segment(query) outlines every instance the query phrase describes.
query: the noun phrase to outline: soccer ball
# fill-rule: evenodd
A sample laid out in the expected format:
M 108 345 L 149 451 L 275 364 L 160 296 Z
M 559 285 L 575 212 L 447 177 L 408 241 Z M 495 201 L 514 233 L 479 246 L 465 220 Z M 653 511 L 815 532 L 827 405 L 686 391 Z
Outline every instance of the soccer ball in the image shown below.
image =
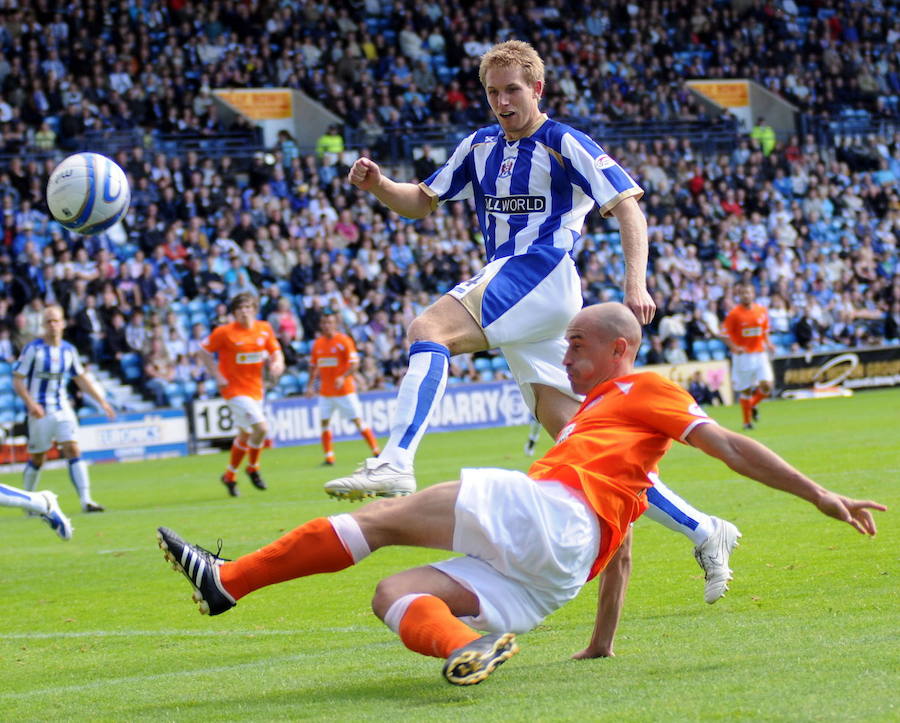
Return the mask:
M 84 235 L 97 234 L 111 227 L 126 214 L 130 201 L 130 189 L 125 173 L 114 161 L 100 154 L 85 152 L 69 156 L 55 168 L 49 179 L 47 187 L 47 203 L 54 218 L 66 228 Z

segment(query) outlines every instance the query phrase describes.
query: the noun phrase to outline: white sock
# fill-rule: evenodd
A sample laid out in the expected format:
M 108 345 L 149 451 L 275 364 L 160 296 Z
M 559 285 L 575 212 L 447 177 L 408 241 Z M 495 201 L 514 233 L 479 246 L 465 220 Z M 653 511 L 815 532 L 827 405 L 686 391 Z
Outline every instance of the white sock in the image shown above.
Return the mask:
M 26 464 L 23 474 L 23 485 L 25 490 L 31 491 L 35 490 L 38 484 L 41 472 L 41 468 L 34 465 L 30 459 Z
M 42 515 L 48 513 L 48 502 L 42 494 L 19 489 L 0 484 L 0 506 L 22 508 L 32 513 Z
M 345 513 L 328 517 L 329 521 L 345 549 L 351 556 L 355 565 L 370 554 L 371 550 L 357 521 L 349 514 Z
M 529 433 L 528 438 L 529 442 L 535 444 L 539 441 L 541 432 L 543 428 L 541 424 L 538 420 L 533 418 L 530 423 L 529 428 Z
M 417 448 L 426 430 L 434 409 L 442 397 L 447 382 L 449 358 L 449 351 L 445 346 L 432 342 L 417 342 L 411 345 L 408 370 L 400 384 L 395 414 L 388 441 L 378 459 L 405 470 L 412 470 Z
M 696 509 L 666 486 L 656 474 L 652 473 L 649 476 L 654 485 L 647 492 L 648 509 L 644 515 L 674 531 L 680 532 L 689 538 L 695 546 L 702 544 L 713 531 L 713 524 L 710 516 Z
M 77 491 L 82 505 L 88 504 L 93 502 L 90 492 L 90 482 L 86 464 L 80 457 L 68 460 L 68 467 L 70 479 Z

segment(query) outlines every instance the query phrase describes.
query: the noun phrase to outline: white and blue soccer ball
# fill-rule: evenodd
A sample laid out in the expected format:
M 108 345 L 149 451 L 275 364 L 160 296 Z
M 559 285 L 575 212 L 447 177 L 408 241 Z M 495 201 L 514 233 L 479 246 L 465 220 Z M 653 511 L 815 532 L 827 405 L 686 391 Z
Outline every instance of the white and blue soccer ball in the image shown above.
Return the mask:
M 96 234 L 106 230 L 119 221 L 127 212 L 131 197 L 129 183 L 123 170 L 110 158 L 96 153 L 84 152 L 69 156 L 55 168 L 49 179 L 47 187 L 47 203 L 54 218 L 66 228 L 84 235 Z

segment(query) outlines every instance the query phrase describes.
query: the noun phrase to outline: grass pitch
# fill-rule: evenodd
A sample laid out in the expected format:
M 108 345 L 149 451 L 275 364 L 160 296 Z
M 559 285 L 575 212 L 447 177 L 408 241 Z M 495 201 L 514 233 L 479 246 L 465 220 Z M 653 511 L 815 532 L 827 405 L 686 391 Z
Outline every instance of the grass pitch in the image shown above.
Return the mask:
M 0 510 L 2 613 L 0 617 L 0 720 L 157 720 L 614 720 L 900 720 L 897 576 L 900 440 L 897 428 L 900 391 L 867 392 L 848 399 L 767 403 L 755 435 L 830 489 L 887 503 L 893 509 L 878 516 L 879 536 L 870 541 L 799 500 L 744 479 L 699 452 L 677 445 L 664 461 L 662 477 L 700 509 L 733 520 L 745 535 L 731 562 L 737 576 L 727 597 L 710 607 L 702 601 L 703 582 L 688 541 L 644 519 L 636 523 L 635 567 L 613 659 L 574 662 L 569 656 L 586 645 L 593 621 L 597 582 L 534 631 L 518 638 L 523 651 L 483 684 L 470 689 L 449 687 L 440 676 L 441 661 L 410 654 L 368 610 L 375 582 L 387 574 L 445 556 L 441 551 L 389 549 L 340 574 L 313 577 L 257 591 L 224 616 L 199 617 L 187 582 L 169 568 L 155 544 L 155 528 L 162 523 L 214 551 L 220 537 L 226 558 L 250 551 L 310 518 L 351 509 L 324 496 L 320 485 L 329 478 L 351 470 L 367 451 L 363 441 L 338 445 L 338 467 L 321 470 L 316 446 L 267 450 L 262 463 L 271 490 L 259 493 L 243 480 L 242 497 L 230 500 L 217 480 L 226 462 L 225 454 L 92 467 L 94 493 L 110 510 L 101 515 L 74 514 L 75 538 L 62 544 L 44 525 L 13 510 Z M 459 464 L 526 468 L 524 429 L 500 429 L 427 436 L 417 459 L 421 486 L 456 477 Z M 41 485 L 59 493 L 64 510 L 75 511 L 78 503 L 63 469 L 45 472 Z M 738 428 L 738 408 L 712 410 L 723 425 Z

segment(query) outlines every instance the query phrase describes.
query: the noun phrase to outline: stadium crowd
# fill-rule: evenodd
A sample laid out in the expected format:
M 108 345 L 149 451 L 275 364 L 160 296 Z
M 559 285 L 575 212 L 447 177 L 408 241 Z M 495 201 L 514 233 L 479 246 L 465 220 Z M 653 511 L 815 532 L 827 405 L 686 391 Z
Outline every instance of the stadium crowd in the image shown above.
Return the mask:
M 227 316 L 225 300 L 244 290 L 260 295 L 263 316 L 277 329 L 292 372 L 275 393 L 302 392 L 307 354 L 324 309 L 334 309 L 360 346 L 362 389 L 392 385 L 405 370 L 405 326 L 435 297 L 481 268 L 483 255 L 472 208 L 456 202 L 415 223 L 400 218 L 348 185 L 343 155 L 305 153 L 286 132 L 276 147 L 247 161 L 225 155 L 160 150 L 163 138 L 250 132 L 245 124 L 225 129 L 209 90 L 216 87 L 277 85 L 301 88 L 341 115 L 346 142 L 377 158 L 393 149 L 390 140 L 414 127 L 473 129 L 488 119 L 477 71 L 478 56 L 496 39 L 528 37 L 548 61 L 548 113 L 586 123 L 705 118 L 682 83 L 689 77 L 754 78 L 816 118 L 867 117 L 887 122 L 860 149 L 843 148 L 820 135 L 765 140 L 754 132 L 726 151 L 711 150 L 701 137 L 629 141 L 606 148 L 644 187 L 651 246 L 650 287 L 659 308 L 640 362 L 674 362 L 725 354 L 716 337 L 738 281 L 751 281 L 769 310 L 778 351 L 871 345 L 897 340 L 900 314 L 897 237 L 900 229 L 900 132 L 896 132 L 900 89 L 900 24 L 888 3 L 818 2 L 753 2 L 740 14 L 727 3 L 662 2 L 643 7 L 618 0 L 578 13 L 563 0 L 511 9 L 502 4 L 366 3 L 142 3 L 74 2 L 65 14 L 44 3 L 6 10 L 0 33 L 0 177 L 0 358 L 9 361 L 40 329 L 41 308 L 59 302 L 70 320 L 70 336 L 85 356 L 140 384 L 159 405 L 214 391 L 196 355 L 199 341 Z M 123 223 L 98 237 L 80 237 L 66 232 L 49 217 L 44 199 L 45 182 L 58 159 L 94 138 L 129 130 L 137 142 L 115 154 L 132 183 L 132 205 Z M 623 263 L 613 222 L 591 216 L 577 253 L 586 303 L 619 298 Z M 457 356 L 451 369 L 452 380 L 486 379 L 504 373 L 503 365 Z M 406 163 L 405 177 L 425 178 L 436 166 L 426 146 L 420 159 Z

